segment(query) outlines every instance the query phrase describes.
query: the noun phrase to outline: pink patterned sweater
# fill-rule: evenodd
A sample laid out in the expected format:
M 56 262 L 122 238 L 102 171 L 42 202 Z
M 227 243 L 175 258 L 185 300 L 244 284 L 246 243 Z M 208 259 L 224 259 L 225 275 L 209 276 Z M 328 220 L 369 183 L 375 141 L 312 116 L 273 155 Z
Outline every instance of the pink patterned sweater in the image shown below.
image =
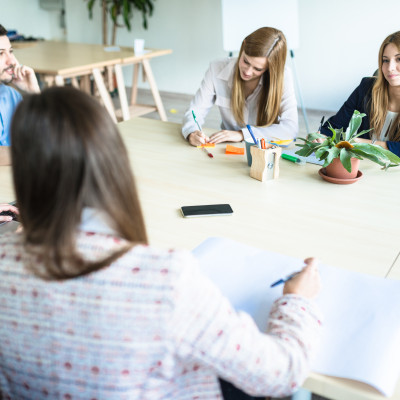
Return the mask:
M 33 275 L 25 267 L 28 257 L 22 245 L 21 234 L 0 236 L 0 391 L 5 399 L 108 399 L 221 399 L 218 377 L 229 381 L 250 394 L 280 396 L 291 393 L 299 387 L 307 376 L 310 358 L 318 341 L 320 330 L 320 317 L 313 303 L 299 296 L 290 295 L 281 297 L 272 308 L 266 334 L 261 334 L 248 314 L 236 312 L 215 286 L 202 275 L 193 256 L 187 251 L 169 251 L 138 245 L 110 266 L 84 277 L 58 282 L 47 282 Z M 98 259 L 122 244 L 121 240 L 107 233 L 80 232 L 78 236 L 79 249 L 89 259 Z

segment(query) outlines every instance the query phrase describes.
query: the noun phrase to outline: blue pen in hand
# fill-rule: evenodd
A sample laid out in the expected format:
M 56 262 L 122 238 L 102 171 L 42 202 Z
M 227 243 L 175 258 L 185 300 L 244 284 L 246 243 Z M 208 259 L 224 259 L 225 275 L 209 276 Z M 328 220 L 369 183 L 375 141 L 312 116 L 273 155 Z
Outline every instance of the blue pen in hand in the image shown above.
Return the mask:
M 285 278 L 282 278 L 275 282 L 271 284 L 271 288 L 276 286 L 280 284 L 283 284 L 293 278 L 298 275 L 301 271 L 298 271 L 291 274 Z
M 257 145 L 257 141 L 253 133 L 250 125 L 246 125 L 247 128 L 255 144 Z
M 202 132 L 202 130 L 196 118 L 194 111 L 192 109 L 192 114 L 195 122 L 200 132 Z M 204 147 L 202 147 L 203 151 L 209 156 L 207 157 L 213 158 L 213 154 L 210 152 Z

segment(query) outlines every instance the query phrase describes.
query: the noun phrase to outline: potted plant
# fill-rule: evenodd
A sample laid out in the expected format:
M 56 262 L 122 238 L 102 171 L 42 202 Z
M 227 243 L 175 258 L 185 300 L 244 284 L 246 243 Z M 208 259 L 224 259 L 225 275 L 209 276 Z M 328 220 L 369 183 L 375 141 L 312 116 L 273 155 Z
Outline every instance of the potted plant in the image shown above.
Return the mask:
M 154 0 L 100 0 L 102 9 L 103 39 L 103 44 L 108 45 L 107 34 L 108 30 L 107 25 L 107 14 L 110 15 L 113 23 L 112 30 L 112 36 L 111 45 L 116 45 L 116 32 L 118 27 L 126 26 L 129 31 L 131 30 L 131 26 L 130 21 L 133 16 L 133 10 L 137 9 L 142 15 L 143 26 L 146 30 L 148 26 L 148 21 L 147 16 L 151 16 L 153 12 L 154 6 L 153 4 Z M 87 6 L 89 13 L 89 17 L 92 18 L 94 5 L 97 0 L 83 0 L 88 2 Z M 122 16 L 123 25 L 119 23 L 119 17 Z
M 328 126 L 332 133 L 332 137 L 326 137 L 318 132 L 309 134 L 306 138 L 298 138 L 305 143 L 295 145 L 301 147 L 295 154 L 306 157 L 314 153 L 319 160 L 324 161 L 322 172 L 329 177 L 340 180 L 349 180 L 357 178 L 359 173 L 358 168 L 359 160 L 366 158 L 382 166 L 382 169 L 387 170 L 388 168 L 400 165 L 400 158 L 390 151 L 372 143 L 359 143 L 354 139 L 370 131 L 366 130 L 357 133 L 361 124 L 362 118 L 367 115 L 355 110 L 350 121 L 348 128 L 343 132 L 343 128 L 335 129 L 330 125 Z M 337 170 L 342 171 L 342 175 Z

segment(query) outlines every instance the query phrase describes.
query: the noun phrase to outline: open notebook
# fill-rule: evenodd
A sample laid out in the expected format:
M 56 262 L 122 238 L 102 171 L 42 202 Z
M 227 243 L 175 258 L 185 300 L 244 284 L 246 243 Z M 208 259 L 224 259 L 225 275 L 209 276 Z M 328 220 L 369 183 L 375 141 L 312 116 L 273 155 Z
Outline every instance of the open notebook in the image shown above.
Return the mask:
M 386 396 L 392 396 L 400 374 L 400 281 L 384 279 L 319 264 L 323 289 L 317 301 L 324 314 L 323 333 L 320 350 L 311 368 L 314 372 L 361 381 L 373 386 Z M 209 238 L 192 251 L 200 262 L 201 268 L 208 277 L 217 284 L 224 295 L 229 298 L 235 309 L 246 311 L 252 316 L 261 330 L 265 330 L 270 307 L 275 299 L 282 295 L 282 285 L 270 289 L 270 284 L 302 268 L 304 264 L 302 260 L 271 252 L 265 251 L 226 239 L 218 238 Z

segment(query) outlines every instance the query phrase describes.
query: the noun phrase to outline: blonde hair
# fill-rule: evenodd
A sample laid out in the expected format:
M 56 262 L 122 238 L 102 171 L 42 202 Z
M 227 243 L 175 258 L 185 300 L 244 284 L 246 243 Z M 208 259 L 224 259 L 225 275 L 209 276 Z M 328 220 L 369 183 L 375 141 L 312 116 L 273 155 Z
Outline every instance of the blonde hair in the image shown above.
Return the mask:
M 392 43 L 400 50 L 400 31 L 397 31 L 386 38 L 383 42 L 380 48 L 378 58 L 378 64 L 379 66 L 377 78 L 372 90 L 372 95 L 370 105 L 370 126 L 372 129 L 370 135 L 374 135 L 375 137 L 379 137 L 386 119 L 387 112 L 389 104 L 389 85 L 382 72 L 383 58 L 383 54 L 385 49 L 388 44 Z M 393 141 L 400 141 L 400 112 L 391 127 L 388 133 L 388 140 Z
M 256 122 L 257 126 L 267 126 L 278 122 L 278 118 L 280 111 L 280 106 L 283 92 L 284 68 L 286 60 L 287 48 L 286 39 L 284 35 L 280 30 L 270 27 L 264 27 L 255 31 L 249 35 L 243 40 L 235 69 L 231 99 L 231 108 L 236 121 L 241 125 L 245 127 L 245 122 L 243 116 L 243 112 L 245 103 L 244 88 L 244 81 L 240 78 L 239 61 L 243 52 L 250 57 L 266 57 L 268 60 L 267 70 L 263 73 L 263 88 L 258 103 L 257 120 Z

